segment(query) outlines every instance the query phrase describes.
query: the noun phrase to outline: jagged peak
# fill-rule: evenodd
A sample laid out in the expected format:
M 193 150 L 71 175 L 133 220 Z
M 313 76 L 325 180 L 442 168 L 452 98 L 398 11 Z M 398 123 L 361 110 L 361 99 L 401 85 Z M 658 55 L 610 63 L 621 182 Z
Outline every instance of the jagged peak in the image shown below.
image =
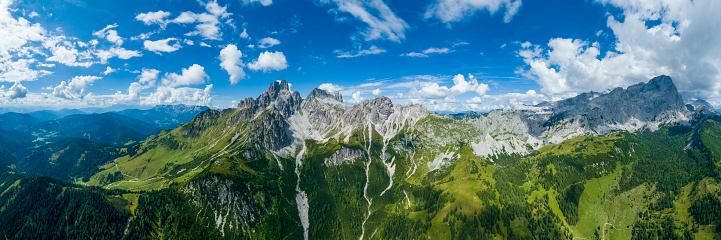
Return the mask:
M 344 102 L 342 96 L 339 91 L 330 92 L 326 90 L 315 88 L 309 94 L 306 98 L 307 99 L 316 98 L 314 99 L 319 99 L 328 98 L 336 100 L 340 102 Z
M 290 84 L 285 80 L 276 80 L 270 84 L 269 89 L 265 92 L 279 92 L 285 90 L 290 91 Z
M 655 91 L 662 92 L 667 94 L 678 95 L 680 96 L 675 85 L 670 77 L 665 75 L 661 75 L 651 79 L 651 80 L 646 83 L 642 82 L 628 87 L 625 91 L 632 92 L 636 91 L 641 92 L 651 92 Z
M 392 103 L 391 99 L 386 96 L 382 96 L 376 98 L 364 100 L 362 103 L 362 105 L 366 107 L 375 106 L 388 106 L 393 107 L 393 103 Z
M 299 92 L 290 92 L 290 84 L 283 80 L 278 80 L 271 83 L 267 91 L 263 92 L 256 100 L 250 97 L 246 98 L 238 103 L 237 111 L 246 108 L 256 106 L 262 109 L 273 107 L 277 108 L 284 116 L 288 116 L 299 109 L 302 99 Z

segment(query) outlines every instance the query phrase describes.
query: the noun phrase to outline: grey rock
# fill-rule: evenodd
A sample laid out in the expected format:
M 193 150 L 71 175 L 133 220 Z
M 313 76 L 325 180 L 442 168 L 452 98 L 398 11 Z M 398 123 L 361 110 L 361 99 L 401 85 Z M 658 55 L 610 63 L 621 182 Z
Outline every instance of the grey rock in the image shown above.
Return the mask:
M 364 151 L 360 149 L 355 149 L 343 147 L 341 149 L 337 151 L 331 156 L 325 159 L 324 158 L 324 163 L 327 167 L 336 166 L 343 164 L 344 162 L 353 161 L 355 158 L 364 156 Z

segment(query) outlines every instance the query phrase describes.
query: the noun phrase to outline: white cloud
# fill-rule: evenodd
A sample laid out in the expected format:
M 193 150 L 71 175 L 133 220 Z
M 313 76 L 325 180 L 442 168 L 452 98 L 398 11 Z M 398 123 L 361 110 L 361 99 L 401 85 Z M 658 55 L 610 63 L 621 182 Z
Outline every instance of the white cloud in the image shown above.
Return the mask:
M 247 29 L 243 29 L 243 31 L 240 35 L 241 38 L 247 39 L 249 38 L 249 34 L 247 33 Z
M 142 33 L 136 36 L 131 37 L 130 39 L 133 41 L 141 40 L 145 40 L 147 39 L 156 33 L 157 32 L 148 32 L 146 33 Z
M 331 83 L 322 83 L 318 88 L 332 93 L 333 92 L 340 91 L 344 89 L 342 86 L 335 85 Z
M 338 7 L 330 12 L 335 13 L 338 19 L 343 19 L 338 17 L 343 12 L 347 13 L 368 26 L 360 33 L 363 37 L 365 41 L 370 41 L 380 39 L 389 40 L 395 42 L 399 42 L 405 38 L 405 31 L 410 27 L 404 20 L 400 18 L 381 0 L 371 0 L 367 1 L 353 0 L 320 0 L 321 3 L 327 4 L 332 2 Z
M 193 46 L 194 44 L 194 42 L 192 40 L 188 39 L 183 39 L 183 41 L 186 45 Z
M 109 66 L 107 66 L 105 72 L 104 70 L 103 75 L 107 75 L 109 74 L 117 71 L 117 69 L 114 69 Z
M 194 64 L 188 68 L 184 68 L 181 70 L 181 74 L 172 73 L 168 73 L 163 77 L 162 81 L 162 85 L 168 87 L 184 86 L 197 85 L 206 83 L 206 80 L 209 80 L 209 76 L 205 72 L 203 67 L 197 64 Z
M 204 42 L 200 42 L 200 44 L 199 45 L 203 47 L 212 47 Z
M 56 97 L 70 100 L 84 97 L 87 87 L 93 84 L 96 80 L 101 79 L 101 77 L 93 76 L 77 76 L 72 78 L 70 82 L 62 81 L 60 85 L 56 86 L 53 90 L 52 95 Z
M 547 48 L 537 45 L 526 44 L 519 54 L 524 60 L 526 67 L 518 72 L 537 81 L 543 93 L 559 96 L 592 90 L 597 91 L 647 81 L 651 78 L 662 74 L 671 76 L 679 90 L 703 98 L 718 98 L 721 85 L 721 29 L 715 26 L 721 25 L 721 1 L 708 0 L 652 1 L 628 1 L 604 0 L 601 3 L 615 6 L 623 10 L 622 22 L 612 15 L 608 17 L 607 24 L 615 38 L 612 49 L 602 54 L 600 44 L 586 42 L 581 40 L 555 38 L 548 41 Z
M 258 47 L 261 48 L 268 48 L 277 45 L 281 43 L 279 40 L 273 38 L 267 37 L 260 40 L 259 43 Z
M 243 0 L 244 4 L 250 4 L 256 2 L 264 6 L 268 6 L 272 4 L 272 0 Z
M 138 77 L 138 83 L 142 84 L 143 85 L 147 85 L 154 86 L 157 79 L 158 79 L 160 71 L 159 71 L 155 69 L 147 69 L 143 68 L 141 73 Z
M 31 68 L 31 64 L 37 62 L 33 59 L 20 59 L 14 60 L 10 58 L 4 58 L 0 54 L 0 82 L 11 82 L 32 81 L 38 78 L 53 73 L 45 70 L 36 70 Z M 54 64 L 50 64 L 38 63 L 38 66 L 44 67 L 54 66 Z
M 100 63 L 102 64 L 106 64 L 108 59 L 115 57 L 126 60 L 133 57 L 139 57 L 143 55 L 138 51 L 133 50 L 129 50 L 122 48 L 118 48 L 114 47 L 107 50 L 96 50 L 93 54 L 100 58 Z
M 39 14 L 37 12 L 33 11 L 28 15 L 29 18 L 33 18 L 39 16 Z
M 141 14 L 136 15 L 135 19 L 139 21 L 142 21 L 145 25 L 158 24 L 162 26 L 163 27 L 165 26 L 166 22 L 165 18 L 169 17 L 171 13 L 160 10 L 162 11 L 143 13 L 139 13 Z
M 182 103 L 196 105 L 210 105 L 212 98 L 211 94 L 213 85 L 209 84 L 203 89 L 184 87 L 179 88 L 165 87 L 158 87 L 155 91 L 142 101 L 142 104 L 147 105 L 172 104 L 178 104 Z
M 285 55 L 281 52 L 271 52 L 265 51 L 259 55 L 258 59 L 257 59 L 251 63 L 247 64 L 248 68 L 254 71 L 261 71 L 265 72 L 273 70 L 278 71 L 286 69 L 288 66 L 287 61 Z
M 239 80 L 245 78 L 246 75 L 243 69 L 244 65 L 241 59 L 242 53 L 234 44 L 230 44 L 220 51 L 219 59 L 221 60 L 220 66 L 231 76 L 229 78 L 231 85 L 238 84 Z
M 466 100 L 466 103 L 476 103 L 474 104 L 482 103 L 482 101 L 481 97 L 477 96 L 474 97 L 468 100 Z
M 510 93 L 495 95 L 484 95 L 482 99 L 488 99 L 492 103 L 494 103 L 494 109 L 510 107 L 521 104 L 528 105 L 535 105 L 540 103 L 544 101 L 548 101 L 552 100 L 545 95 L 537 93 L 535 90 L 529 90 L 524 93 Z M 498 105 L 502 106 L 504 107 L 498 107 Z
M 53 56 L 46 58 L 47 61 L 52 61 L 61 63 L 65 65 L 70 66 L 89 67 L 95 63 L 91 61 L 81 62 L 77 61 L 81 58 L 87 59 L 88 57 L 86 56 L 87 52 L 81 53 L 70 44 L 66 43 L 62 45 L 51 46 Z
M 122 45 L 124 42 L 123 38 L 119 36 L 117 31 L 112 28 L 115 28 L 119 26 L 116 24 L 112 24 L 114 25 L 109 25 L 104 28 L 101 30 L 94 32 L 93 31 L 93 35 L 98 37 L 100 38 L 104 38 L 118 46 Z
M 351 58 L 368 55 L 375 55 L 384 53 L 387 51 L 384 49 L 382 49 L 375 46 L 372 46 L 368 49 L 360 49 L 350 52 L 346 52 L 339 50 L 335 50 L 334 53 L 338 55 L 335 57 L 342 58 Z
M 402 56 L 415 57 L 428 57 L 429 54 L 445 54 L 454 51 L 446 47 L 444 48 L 434 48 L 432 47 L 422 51 L 422 53 L 414 52 L 407 53 L 403 54 L 400 55 Z M 462 45 L 468 44 L 466 43 L 464 44 L 459 44 L 455 46 Z
M 424 16 L 426 19 L 435 17 L 445 23 L 457 22 L 475 14 L 476 12 L 486 10 L 492 15 L 503 8 L 505 9 L 504 20 L 507 23 L 511 21 L 513 16 L 515 16 L 522 4 L 520 0 L 437 0 L 428 7 Z
M 196 30 L 185 34 L 187 36 L 192 36 L 199 35 L 208 40 L 220 40 L 222 35 L 221 29 L 220 28 L 222 24 L 221 19 L 227 19 L 226 23 L 232 25 L 232 19 L 229 18 L 231 14 L 227 12 L 227 7 L 221 7 L 215 0 L 207 3 L 202 3 L 206 9 L 207 13 L 202 13 L 184 12 L 174 19 L 167 22 L 183 24 L 197 23 Z
M 379 88 L 374 90 L 373 89 L 372 94 L 376 96 L 380 96 L 382 93 L 382 92 Z
M 428 57 L 428 55 L 422 53 L 414 52 L 409 52 L 411 53 L 407 53 L 401 54 L 401 56 L 416 57 Z
M 478 83 L 474 76 L 470 74 L 468 76 L 469 80 L 467 82 L 464 76 L 458 73 L 452 80 L 454 85 L 450 87 L 445 86 L 441 86 L 437 83 L 433 82 L 431 83 L 427 83 L 419 90 L 417 92 L 421 97 L 430 98 L 445 98 L 451 96 L 455 96 L 466 93 L 470 92 L 474 92 L 482 96 L 486 94 L 486 92 L 490 90 L 490 87 L 486 84 L 482 83 Z
M 361 96 L 361 92 L 359 91 L 357 91 L 352 94 L 352 99 L 349 100 L 348 103 L 356 104 L 361 103 L 364 99 L 365 98 Z
M 155 41 L 145 40 L 144 43 L 144 48 L 147 50 L 152 51 L 158 54 L 160 54 L 160 52 L 173 52 L 181 48 L 181 46 L 178 39 L 174 38 L 166 38 L 168 39 L 163 39 Z M 174 44 L 172 45 L 169 44 L 170 41 L 174 41 Z
M 0 1 L 0 82 L 10 82 L 31 81 L 51 73 L 52 72 L 32 68 L 32 64 L 36 62 L 34 59 L 28 59 L 34 54 L 41 51 L 41 47 L 33 46 L 37 43 L 43 42 L 46 38 L 47 31 L 39 24 L 34 24 L 21 17 L 15 18 L 12 17 L 12 11 L 10 7 L 15 1 Z
M 23 86 L 20 82 L 16 82 L 12 87 L 10 87 L 8 91 L 4 93 L 4 97 L 11 99 L 24 98 L 27 96 L 28 92 L 27 88 Z

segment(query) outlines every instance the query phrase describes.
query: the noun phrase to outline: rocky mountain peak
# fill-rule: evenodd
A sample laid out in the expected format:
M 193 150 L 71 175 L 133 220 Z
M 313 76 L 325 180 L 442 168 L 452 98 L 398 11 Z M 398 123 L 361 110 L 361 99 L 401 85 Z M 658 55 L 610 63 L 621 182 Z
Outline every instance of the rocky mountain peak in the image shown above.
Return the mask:
M 332 93 L 322 89 L 316 88 L 309 93 L 309 95 L 305 98 L 308 99 L 314 98 L 317 99 L 326 99 L 326 98 L 335 100 L 340 102 L 344 102 L 343 101 L 342 95 L 337 91 L 333 92 Z
M 272 82 L 268 89 L 256 99 L 251 98 L 247 98 L 238 103 L 238 111 L 245 108 L 257 106 L 260 111 L 271 108 L 277 109 L 282 115 L 287 117 L 291 115 L 300 108 L 303 99 L 300 96 L 299 92 L 291 92 L 289 84 L 284 80 Z

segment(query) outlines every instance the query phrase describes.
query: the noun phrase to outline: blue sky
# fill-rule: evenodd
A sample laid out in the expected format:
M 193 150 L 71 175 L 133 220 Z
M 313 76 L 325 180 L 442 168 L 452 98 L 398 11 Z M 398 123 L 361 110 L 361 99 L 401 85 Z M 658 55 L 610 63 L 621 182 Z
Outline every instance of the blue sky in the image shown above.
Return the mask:
M 110 106 L 116 104 L 147 107 L 158 104 L 187 104 L 226 108 L 246 97 L 257 97 L 273 81 L 285 79 L 304 96 L 316 87 L 340 91 L 349 105 L 385 94 L 397 104 L 423 104 L 432 111 L 454 112 L 479 111 L 571 97 L 581 92 L 628 86 L 662 74 L 671 75 L 684 97 L 706 99 L 715 106 L 721 105 L 721 21 L 717 17 L 721 11 L 721 0 L 598 0 L 594 1 L 456 0 L 393 1 L 389 0 L 230 0 L 201 1 L 167 0 L 86 1 L 80 0 L 36 1 L 0 0 L 0 107 L 80 108 Z

